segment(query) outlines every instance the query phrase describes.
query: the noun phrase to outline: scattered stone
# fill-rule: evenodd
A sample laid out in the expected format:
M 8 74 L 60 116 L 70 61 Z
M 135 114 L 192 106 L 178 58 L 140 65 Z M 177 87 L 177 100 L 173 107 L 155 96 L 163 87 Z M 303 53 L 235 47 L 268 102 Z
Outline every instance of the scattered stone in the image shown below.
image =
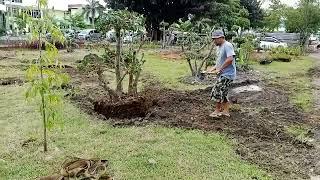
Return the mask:
M 312 176 L 310 177 L 311 179 L 309 180 L 320 180 L 320 176 Z
M 35 142 L 36 142 L 37 139 L 33 138 L 30 138 L 26 140 L 22 143 L 21 147 L 22 146 L 23 147 L 27 147 L 31 144 Z
M 150 165 L 154 165 L 157 164 L 156 160 L 152 159 L 149 159 L 148 162 Z
M 233 89 L 232 91 L 238 94 L 238 93 L 251 92 L 261 92 L 262 90 L 262 88 L 256 85 L 247 85 L 249 86 L 244 86 Z

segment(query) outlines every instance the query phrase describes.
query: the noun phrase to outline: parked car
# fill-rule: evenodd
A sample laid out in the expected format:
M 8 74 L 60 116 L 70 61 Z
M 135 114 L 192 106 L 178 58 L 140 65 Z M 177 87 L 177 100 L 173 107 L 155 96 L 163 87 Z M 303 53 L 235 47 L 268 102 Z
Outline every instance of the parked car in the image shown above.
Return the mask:
M 106 35 L 106 40 L 110 42 L 115 42 L 116 40 L 116 32 L 113 30 L 111 30 L 107 32 Z
M 78 34 L 78 38 L 81 40 L 99 39 L 102 37 L 101 33 L 100 33 L 95 29 L 87 29 L 80 31 L 80 33 Z
M 141 40 L 142 37 L 145 36 L 146 33 L 144 32 L 129 32 L 125 33 L 125 34 L 123 38 L 123 43 L 127 43 L 138 42 L 140 40 Z
M 63 31 L 65 37 L 68 38 L 75 38 L 76 36 L 76 32 L 73 30 L 71 29 L 67 29 Z
M 273 37 L 265 37 L 260 40 L 259 48 L 264 49 L 268 49 L 280 47 L 288 47 L 287 43 L 283 42 L 282 42 L 279 40 Z
M 133 35 L 134 37 L 133 33 L 130 33 L 126 34 L 123 38 L 123 42 L 126 43 L 132 43 L 133 41 Z

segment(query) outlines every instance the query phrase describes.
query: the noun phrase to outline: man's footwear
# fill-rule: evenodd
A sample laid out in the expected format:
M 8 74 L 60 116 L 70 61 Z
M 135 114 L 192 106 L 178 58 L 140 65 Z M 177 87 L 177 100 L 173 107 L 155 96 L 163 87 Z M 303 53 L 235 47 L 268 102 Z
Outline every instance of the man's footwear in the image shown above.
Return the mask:
M 230 113 L 226 112 L 221 112 L 220 114 L 222 115 L 220 116 L 231 117 Z
M 219 118 L 221 115 L 221 113 L 214 112 L 209 115 L 209 116 L 213 118 Z

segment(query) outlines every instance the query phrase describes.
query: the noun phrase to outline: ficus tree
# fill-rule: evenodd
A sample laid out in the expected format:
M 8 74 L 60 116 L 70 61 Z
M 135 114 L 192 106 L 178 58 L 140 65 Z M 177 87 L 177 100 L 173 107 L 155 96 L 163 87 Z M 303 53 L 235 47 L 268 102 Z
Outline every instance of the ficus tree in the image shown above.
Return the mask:
M 138 84 L 141 73 L 145 62 L 144 55 L 142 52 L 141 57 L 138 56 L 143 45 L 144 41 L 144 39 L 140 44 L 137 50 L 132 47 L 130 47 L 129 50 L 124 52 L 123 55 L 123 59 L 125 70 L 126 68 L 125 74 L 128 74 L 129 78 L 128 87 L 128 93 L 131 95 L 137 95 L 138 91 Z
M 122 38 L 125 33 L 130 32 L 134 33 L 140 31 L 144 29 L 145 22 L 145 18 L 141 15 L 137 13 L 128 11 L 129 10 L 112 10 L 110 11 L 102 14 L 99 19 L 98 22 L 98 28 L 103 31 L 106 32 L 113 29 L 115 31 L 116 37 L 116 53 L 115 62 L 114 60 L 115 66 L 114 65 L 115 70 L 116 78 L 117 85 L 116 90 L 119 95 L 121 95 L 123 91 L 123 85 L 122 80 L 123 72 L 123 68 L 121 64 L 123 63 L 123 60 L 121 56 L 122 46 Z
M 61 113 L 63 104 L 63 95 L 61 89 L 62 85 L 68 83 L 69 77 L 60 71 L 60 61 L 57 59 L 58 51 L 54 44 L 55 40 L 63 43 L 64 39 L 63 35 L 57 26 L 53 23 L 52 16 L 50 16 L 47 6 L 47 0 L 38 0 L 38 10 L 42 12 L 36 19 L 26 14 L 26 20 L 30 26 L 32 34 L 32 41 L 37 41 L 39 53 L 37 61 L 34 63 L 31 62 L 30 66 L 27 70 L 26 79 L 31 83 L 26 93 L 26 98 L 29 100 L 35 100 L 39 107 L 43 123 L 43 144 L 45 153 L 48 149 L 47 140 L 47 129 L 52 127 L 57 124 L 63 124 Z M 48 31 L 51 35 L 51 41 L 50 42 L 46 40 L 45 36 Z M 41 50 L 45 48 L 45 51 Z
M 193 23 L 189 20 L 185 21 L 180 20 L 179 23 L 171 25 L 178 30 L 184 32 L 183 36 L 178 38 L 183 42 L 179 42 L 182 46 L 182 51 L 188 63 L 191 73 L 192 77 L 199 77 L 203 68 L 207 61 L 207 60 L 211 58 L 215 47 L 211 39 L 211 33 L 214 29 L 206 22 L 210 21 L 207 19 L 202 19 Z M 185 45 L 188 48 L 184 48 Z
M 174 23 L 169 27 L 172 29 L 177 30 L 183 32 L 183 34 L 180 34 L 178 37 L 178 42 L 181 46 L 182 51 L 184 52 L 186 44 L 187 45 L 189 45 L 189 50 L 190 48 L 190 43 L 188 42 L 191 42 L 193 38 L 193 36 L 190 36 L 190 33 L 192 33 L 193 24 L 192 23 L 190 20 L 183 21 L 182 19 L 178 19 L 180 20 L 176 23 Z
M 169 23 L 168 23 L 164 21 L 163 20 L 160 24 L 160 30 L 162 33 L 162 48 L 165 49 L 166 47 L 166 39 L 168 32 Z
M 118 94 L 113 88 L 109 86 L 109 82 L 106 79 L 104 73 L 106 71 L 114 73 L 113 69 L 115 69 L 115 65 L 114 61 L 116 61 L 116 50 L 110 48 L 109 44 L 104 45 L 105 52 L 103 56 L 101 57 L 95 54 L 90 54 L 85 57 L 78 66 L 79 69 L 88 72 L 92 73 L 93 72 L 97 74 L 100 85 L 104 88 L 104 90 L 108 92 L 109 98 L 111 102 L 116 102 L 121 100 L 121 95 Z M 144 41 L 142 41 L 137 49 L 132 46 L 129 47 L 129 49 L 123 50 L 120 55 L 122 60 L 121 63 L 122 70 L 122 75 L 119 82 L 122 82 L 128 75 L 128 91 L 129 95 L 133 95 L 133 96 L 137 95 L 138 89 L 138 84 L 142 69 L 145 62 L 143 53 L 140 54 L 140 51 L 143 45 Z

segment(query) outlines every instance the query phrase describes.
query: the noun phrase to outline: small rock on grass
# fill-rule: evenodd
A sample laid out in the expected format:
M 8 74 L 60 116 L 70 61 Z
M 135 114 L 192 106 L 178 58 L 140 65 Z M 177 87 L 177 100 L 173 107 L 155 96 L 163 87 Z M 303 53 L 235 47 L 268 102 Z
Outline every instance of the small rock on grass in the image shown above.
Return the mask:
M 320 175 L 320 160 L 315 166 L 313 170 L 313 173 L 317 175 L 319 175 Z M 320 176 L 319 176 L 319 177 L 320 177 Z
M 152 159 L 149 159 L 148 162 L 150 165 L 154 165 L 157 164 L 156 160 Z

